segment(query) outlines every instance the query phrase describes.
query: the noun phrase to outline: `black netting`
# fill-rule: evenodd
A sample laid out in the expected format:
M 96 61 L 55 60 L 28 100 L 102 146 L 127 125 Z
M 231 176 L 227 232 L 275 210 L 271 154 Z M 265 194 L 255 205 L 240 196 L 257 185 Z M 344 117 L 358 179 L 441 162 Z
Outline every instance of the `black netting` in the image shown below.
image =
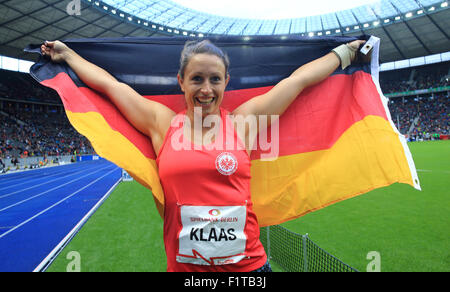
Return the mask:
M 285 228 L 275 224 L 274 226 L 264 227 L 260 229 L 260 239 L 265 248 L 267 254 L 269 258 L 280 266 L 284 271 L 293 272 L 356 272 L 357 270 L 349 266 L 325 251 L 312 241 L 305 235 L 297 234 Z

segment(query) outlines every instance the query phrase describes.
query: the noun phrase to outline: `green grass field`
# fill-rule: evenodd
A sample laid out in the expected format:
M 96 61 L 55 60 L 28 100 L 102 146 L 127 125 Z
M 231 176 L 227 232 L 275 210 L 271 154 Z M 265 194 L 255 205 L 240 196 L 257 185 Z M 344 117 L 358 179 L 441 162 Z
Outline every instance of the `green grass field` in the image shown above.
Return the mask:
M 365 271 L 370 260 L 365 258 L 370 251 L 378 251 L 381 258 L 381 271 L 450 271 L 450 141 L 409 142 L 423 191 L 418 191 L 407 185 L 395 184 L 333 205 L 283 224 L 284 227 L 301 234 L 308 233 L 310 238 L 321 247 L 346 263 L 360 271 Z M 162 221 L 158 215 L 150 192 L 136 182 L 122 182 L 54 261 L 47 271 L 65 271 L 71 260 L 66 258 L 70 251 L 76 251 L 80 253 L 81 271 L 166 271 L 166 265 L 163 241 Z M 274 271 L 279 269 L 273 264 Z

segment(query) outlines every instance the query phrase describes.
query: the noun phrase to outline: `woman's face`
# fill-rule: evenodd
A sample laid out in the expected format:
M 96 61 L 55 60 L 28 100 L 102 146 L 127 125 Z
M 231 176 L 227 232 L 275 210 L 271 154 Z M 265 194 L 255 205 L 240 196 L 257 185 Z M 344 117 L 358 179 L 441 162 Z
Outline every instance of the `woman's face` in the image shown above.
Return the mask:
M 208 54 L 197 54 L 192 56 L 185 69 L 183 78 L 178 74 L 178 81 L 185 96 L 188 112 L 193 113 L 195 107 L 200 107 L 202 111 L 202 116 L 204 117 L 208 115 L 221 113 L 219 108 L 222 102 L 225 90 L 229 80 L 229 76 L 225 73 L 225 66 L 221 58 L 217 56 Z

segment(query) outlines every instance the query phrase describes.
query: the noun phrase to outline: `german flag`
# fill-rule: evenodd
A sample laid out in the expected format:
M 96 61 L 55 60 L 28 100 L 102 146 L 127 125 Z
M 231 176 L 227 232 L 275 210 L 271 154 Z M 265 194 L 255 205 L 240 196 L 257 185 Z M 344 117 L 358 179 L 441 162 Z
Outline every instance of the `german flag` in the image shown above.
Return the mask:
M 356 62 L 344 70 L 338 69 L 328 78 L 315 86 L 305 89 L 272 127 L 276 126 L 279 133 L 277 149 L 264 147 L 260 142 L 257 149 L 251 152 L 251 188 L 254 210 L 261 226 L 278 224 L 332 204 L 396 182 L 406 183 L 420 190 L 419 183 L 413 160 L 404 138 L 395 127 L 387 107 L 387 100 L 382 94 L 378 80 L 378 59 L 379 41 L 372 49 L 371 61 Z M 139 182 L 152 191 L 158 209 L 162 215 L 164 194 L 159 180 L 155 154 L 149 138 L 135 129 L 106 97 L 87 87 L 66 64 L 56 64 L 43 57 L 32 66 L 30 74 L 41 84 L 55 89 L 61 98 L 68 118 L 76 130 L 89 139 L 97 153 L 125 170 Z M 177 82 L 180 54 L 187 38 L 177 37 L 156 38 L 130 38 L 76 39 L 63 41 L 70 47 L 87 60 L 105 69 L 120 81 L 128 84 L 144 97 L 161 103 L 180 113 L 186 106 Z M 329 37 L 321 38 L 299 37 L 255 37 L 248 40 L 235 37 L 218 37 L 209 39 L 225 51 L 231 60 L 230 73 L 231 79 L 227 88 L 222 106 L 230 112 L 244 102 L 271 89 L 277 82 L 287 77 L 300 66 L 326 54 L 339 45 L 358 39 L 354 37 Z M 26 50 L 39 52 L 38 46 L 31 46 Z M 269 128 L 263 140 L 271 140 Z

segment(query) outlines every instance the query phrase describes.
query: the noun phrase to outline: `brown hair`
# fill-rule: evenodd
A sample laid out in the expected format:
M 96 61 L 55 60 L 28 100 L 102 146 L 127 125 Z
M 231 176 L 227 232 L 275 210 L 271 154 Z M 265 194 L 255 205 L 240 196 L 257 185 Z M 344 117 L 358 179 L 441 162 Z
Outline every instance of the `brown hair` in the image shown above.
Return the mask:
M 229 74 L 228 73 L 229 63 L 229 59 L 227 55 L 219 48 L 213 44 L 208 40 L 204 40 L 200 41 L 187 41 L 185 44 L 183 49 L 181 53 L 179 74 L 181 78 L 183 78 L 185 69 L 191 58 L 193 56 L 197 54 L 208 54 L 218 56 L 223 62 L 225 66 L 225 75 Z

